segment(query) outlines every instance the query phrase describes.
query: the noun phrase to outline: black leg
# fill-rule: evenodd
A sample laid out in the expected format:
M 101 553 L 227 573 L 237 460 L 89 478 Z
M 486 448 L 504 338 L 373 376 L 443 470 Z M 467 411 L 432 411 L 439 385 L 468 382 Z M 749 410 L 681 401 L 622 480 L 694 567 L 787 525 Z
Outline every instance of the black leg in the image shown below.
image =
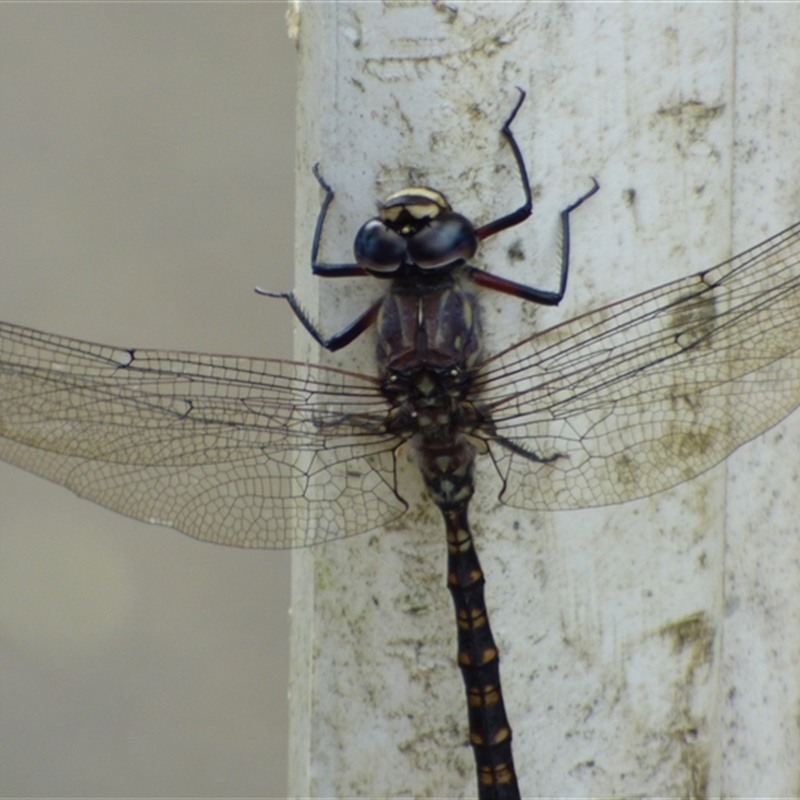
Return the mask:
M 319 345 L 332 352 L 339 350 L 352 342 L 368 328 L 373 325 L 383 301 L 383 297 L 378 300 L 343 330 L 326 339 L 310 320 L 295 298 L 293 292 L 272 293 L 257 289 L 257 293 L 271 297 L 282 298 L 286 300 L 297 318 L 306 330 Z
M 325 277 L 347 277 L 364 276 L 368 274 L 355 263 L 333 264 L 318 262 L 318 258 L 324 223 L 328 209 L 334 197 L 334 192 L 321 175 L 318 163 L 313 166 L 313 174 L 325 192 L 325 196 L 318 217 L 312 244 L 311 263 L 313 275 Z
M 571 213 L 600 189 L 599 184 L 596 179 L 592 178 L 593 186 L 591 190 L 586 193 L 561 212 L 562 237 L 561 276 L 558 291 L 554 292 L 541 290 L 496 276 L 471 266 L 464 267 L 466 274 L 478 285 L 543 305 L 558 305 L 563 298 L 566 290 L 568 276 L 570 252 L 570 236 L 569 217 Z
M 293 292 L 272 292 L 256 287 L 256 293 L 265 296 L 285 299 L 298 319 L 306 330 L 319 345 L 332 352 L 336 351 L 349 344 L 374 323 L 382 301 L 376 302 L 342 331 L 327 338 L 322 335 L 296 300 Z M 321 175 L 318 163 L 313 166 L 313 174 L 325 192 L 325 196 L 317 220 L 312 244 L 311 263 L 313 274 L 324 277 L 345 277 L 364 276 L 368 274 L 356 264 L 333 264 L 317 262 L 324 224 L 328 209 L 334 197 L 334 192 Z
M 506 138 L 512 149 L 521 177 L 525 198 L 525 202 L 520 208 L 494 221 L 482 226 L 476 230 L 476 235 L 480 241 L 499 232 L 522 222 L 531 215 L 533 206 L 531 191 L 523 156 L 510 128 L 513 121 L 526 96 L 525 91 L 518 87 L 520 98 L 500 131 Z

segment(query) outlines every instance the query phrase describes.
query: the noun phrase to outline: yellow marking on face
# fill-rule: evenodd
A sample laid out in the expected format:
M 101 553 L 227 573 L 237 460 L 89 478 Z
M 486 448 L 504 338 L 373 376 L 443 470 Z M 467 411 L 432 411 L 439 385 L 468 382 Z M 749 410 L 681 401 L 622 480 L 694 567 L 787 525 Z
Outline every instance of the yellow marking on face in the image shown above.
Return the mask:
M 382 209 L 380 213 L 380 217 L 383 221 L 390 222 L 395 222 L 402 212 L 404 207 L 398 206 L 394 208 L 386 208 Z
M 435 218 L 442 210 L 436 203 L 424 203 L 420 202 L 405 205 L 403 209 L 416 219 Z
M 437 202 L 426 202 L 424 198 L 420 198 L 418 202 L 417 201 L 400 203 L 388 207 L 384 205 L 380 211 L 380 219 L 388 223 L 396 222 L 403 213 L 407 213 L 416 220 L 433 219 L 437 217 L 444 210 Z M 403 231 L 408 232 L 410 227 Z
M 437 468 L 442 472 L 447 472 L 449 469 L 452 462 L 452 457 L 445 455 L 436 457 L 434 462 Z
M 450 210 L 450 205 L 442 193 L 425 187 L 410 187 L 391 194 L 382 202 L 382 211 L 414 207 L 435 206 L 439 211 Z

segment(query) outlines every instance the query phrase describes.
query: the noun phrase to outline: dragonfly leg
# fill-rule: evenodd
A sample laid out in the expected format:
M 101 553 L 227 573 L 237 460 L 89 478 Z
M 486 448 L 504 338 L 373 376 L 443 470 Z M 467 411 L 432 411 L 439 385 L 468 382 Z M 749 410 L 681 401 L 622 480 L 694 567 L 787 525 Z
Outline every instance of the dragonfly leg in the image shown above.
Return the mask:
M 477 284 L 484 287 L 526 300 L 545 305 L 558 305 L 563 298 L 566 291 L 568 277 L 570 253 L 570 231 L 569 218 L 571 213 L 600 189 L 599 184 L 596 179 L 592 177 L 593 187 L 560 213 L 562 228 L 562 247 L 559 290 L 555 291 L 547 291 L 496 276 L 474 267 L 468 266 L 464 268 L 466 275 Z
M 330 337 L 325 337 L 312 321 L 300 305 L 293 292 L 272 292 L 256 287 L 256 293 L 265 296 L 285 299 L 304 328 L 319 345 L 331 352 L 339 350 L 352 342 L 375 322 L 382 301 L 378 301 L 371 306 L 355 320 L 340 332 Z M 355 263 L 332 264 L 318 261 L 322 233 L 327 213 L 334 196 L 333 190 L 320 173 L 319 164 L 314 164 L 313 173 L 325 193 L 321 208 L 317 220 L 312 244 L 311 263 L 313 274 L 323 277 L 354 277 L 368 275 L 365 271 Z
M 524 221 L 531 215 L 533 207 L 532 196 L 524 159 L 510 127 L 527 95 L 525 91 L 518 87 L 520 94 L 519 100 L 502 127 L 501 132 L 505 137 L 512 149 L 522 182 L 525 201 L 518 209 L 478 228 L 475 233 L 480 241 L 501 231 L 514 226 Z
M 306 330 L 318 344 L 330 352 L 334 352 L 351 343 L 367 329 L 373 325 L 383 301 L 382 297 L 374 303 L 354 321 L 341 331 L 326 339 L 323 335 L 309 318 L 296 299 L 293 292 L 267 292 L 263 290 L 258 290 L 259 294 L 270 297 L 282 298 L 286 300 L 297 318 Z
M 499 443 L 509 450 L 520 455 L 530 461 L 535 463 L 546 464 L 552 463 L 563 457 L 563 454 L 556 453 L 548 456 L 541 456 L 533 452 L 529 451 L 513 442 L 505 437 L 495 434 L 494 439 Z
M 312 245 L 311 260 L 312 274 L 323 277 L 352 277 L 367 276 L 366 272 L 355 263 L 345 263 L 333 264 L 318 261 L 323 228 L 329 207 L 334 197 L 334 193 L 332 189 L 322 176 L 317 162 L 313 168 L 313 173 L 325 193 L 316 224 Z

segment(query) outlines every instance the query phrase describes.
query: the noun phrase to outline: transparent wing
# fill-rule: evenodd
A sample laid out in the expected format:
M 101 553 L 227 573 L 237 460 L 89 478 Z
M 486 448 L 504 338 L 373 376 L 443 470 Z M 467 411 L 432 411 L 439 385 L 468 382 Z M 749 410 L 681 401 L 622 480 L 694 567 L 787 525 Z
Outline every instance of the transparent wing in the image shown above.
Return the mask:
M 491 451 L 505 485 L 502 499 L 512 505 L 536 509 L 563 509 L 617 503 L 658 492 L 693 477 L 719 462 L 738 446 L 768 429 L 800 404 L 800 223 L 712 269 L 630 298 L 537 334 L 483 363 L 476 382 L 477 402 L 491 413 L 493 425 L 486 428 Z
M 201 540 L 236 546 L 278 548 L 306 545 L 357 533 L 382 525 L 403 513 L 406 504 L 396 495 L 393 451 L 399 441 L 378 431 L 387 411 L 376 379 L 336 370 L 283 361 L 186 353 L 116 349 L 0 323 L 0 458 L 66 486 L 79 495 L 133 518 L 176 528 Z

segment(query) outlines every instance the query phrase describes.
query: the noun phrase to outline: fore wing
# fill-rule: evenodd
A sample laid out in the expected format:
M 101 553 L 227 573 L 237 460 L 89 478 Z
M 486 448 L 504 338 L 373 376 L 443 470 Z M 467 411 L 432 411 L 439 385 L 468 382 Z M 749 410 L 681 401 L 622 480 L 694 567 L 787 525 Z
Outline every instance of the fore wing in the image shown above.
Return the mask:
M 716 465 L 738 446 L 770 428 L 800 404 L 800 222 L 759 245 L 711 269 L 611 305 L 535 335 L 482 364 L 475 385 L 480 405 L 489 411 L 494 425 L 486 432 L 495 461 L 505 484 L 502 499 L 512 505 L 537 509 L 561 509 L 610 504 L 646 496 L 680 483 Z
M 379 431 L 387 410 L 376 379 L 337 370 L 278 360 L 113 348 L 0 323 L 0 458 L 72 489 L 75 493 L 128 516 L 174 528 L 202 540 L 241 547 L 278 548 L 307 545 L 369 530 L 401 515 L 406 505 L 396 495 L 393 451 L 399 441 Z

